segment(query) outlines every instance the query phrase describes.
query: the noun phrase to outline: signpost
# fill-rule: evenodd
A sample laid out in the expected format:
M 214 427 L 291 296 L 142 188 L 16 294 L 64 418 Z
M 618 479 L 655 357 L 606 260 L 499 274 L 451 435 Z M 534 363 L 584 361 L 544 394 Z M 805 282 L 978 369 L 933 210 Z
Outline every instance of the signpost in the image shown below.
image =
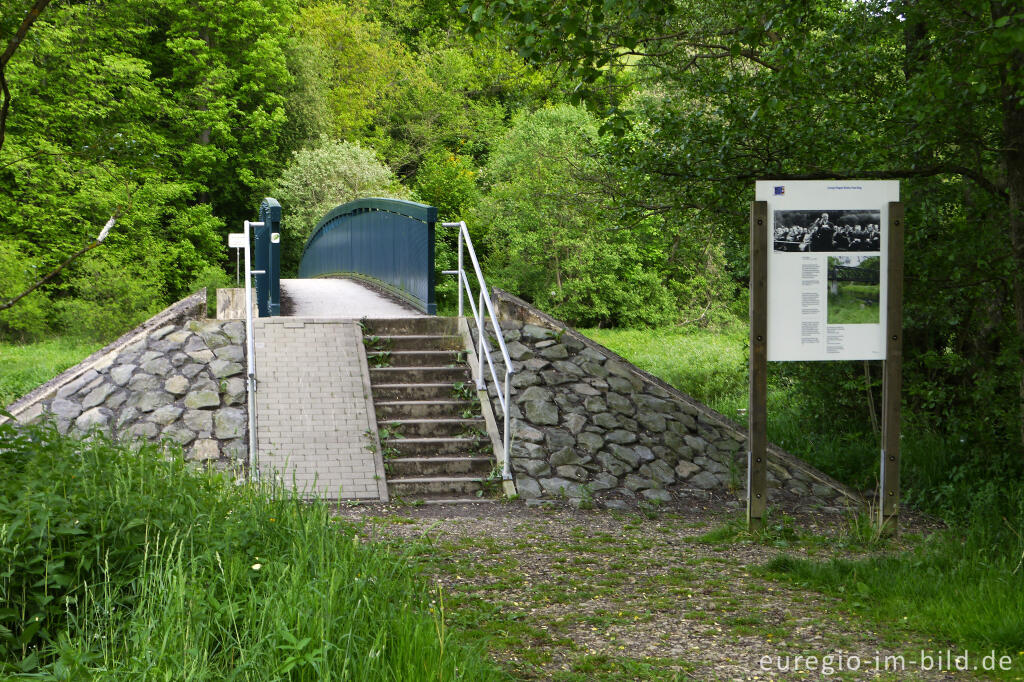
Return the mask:
M 766 377 L 768 361 L 883 360 L 883 417 L 878 524 L 883 531 L 894 532 L 898 521 L 899 481 L 899 439 L 902 326 L 903 212 L 897 181 L 758 181 L 751 209 L 750 332 L 750 388 L 748 462 L 748 525 L 752 530 L 763 527 L 766 498 L 767 398 Z
M 236 249 L 236 286 L 238 286 L 240 277 L 239 268 L 239 262 L 241 250 L 247 248 L 247 235 L 244 233 L 228 233 L 228 247 Z

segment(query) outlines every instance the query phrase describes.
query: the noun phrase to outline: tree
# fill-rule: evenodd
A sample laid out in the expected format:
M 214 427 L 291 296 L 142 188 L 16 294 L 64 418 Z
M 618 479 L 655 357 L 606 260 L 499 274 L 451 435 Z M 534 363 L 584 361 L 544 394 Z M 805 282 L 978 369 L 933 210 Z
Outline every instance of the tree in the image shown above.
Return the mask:
M 908 197 L 907 384 L 912 401 L 943 427 L 1006 443 L 1008 437 L 1024 444 L 1024 77 L 1024 15 L 1015 4 L 981 0 L 819 1 L 769 6 L 753 0 L 660 3 L 653 0 L 562 0 L 555 2 L 478 0 L 465 9 L 480 28 L 501 24 L 521 56 L 560 65 L 573 87 L 589 101 L 607 108 L 606 127 L 619 133 L 618 158 L 638 178 L 636 203 L 682 217 L 693 210 L 715 230 L 729 251 L 738 278 L 745 276 L 744 206 L 755 178 L 899 178 Z M 1009 400 L 1017 409 L 1003 411 Z
M 322 138 L 316 146 L 295 152 L 290 163 L 275 184 L 273 193 L 282 203 L 284 219 L 282 225 L 282 273 L 296 273 L 306 241 L 321 218 L 335 206 L 363 197 L 382 197 L 405 198 L 408 194 L 391 171 L 379 161 L 373 152 L 355 143 Z
M 649 217 L 625 230 L 612 190 L 619 182 L 602 163 L 596 119 L 583 109 L 565 104 L 517 116 L 509 132 L 497 142 L 482 175 L 487 191 L 470 223 L 483 235 L 488 269 L 495 272 L 495 281 L 574 324 L 642 326 L 670 323 L 695 307 L 694 293 L 703 287 L 694 273 L 683 274 L 691 263 L 672 244 L 672 234 L 665 231 L 658 217 Z M 713 253 L 700 249 L 698 260 Z M 713 268 L 706 278 L 714 280 Z M 706 302 L 700 292 L 700 306 Z
M 96 234 L 96 217 L 125 212 L 105 247 L 111 260 L 130 270 L 157 267 L 155 300 L 163 303 L 186 294 L 197 274 L 223 258 L 225 224 L 249 215 L 284 161 L 284 94 L 292 84 L 284 59 L 292 7 L 288 0 L 232 2 L 225 6 L 168 0 L 147 2 L 132 1 L 119 3 L 54 3 L 38 16 L 15 12 L 0 19 L 0 41 L 9 44 L 3 66 L 5 134 L 0 152 L 0 237 L 18 240 L 22 251 L 46 272 Z M 80 296 L 75 280 L 88 266 L 75 262 L 40 293 L 55 299 Z M 32 18 L 31 31 L 19 29 L 21 17 Z M 21 3 L 19 9 L 46 7 L 47 2 Z

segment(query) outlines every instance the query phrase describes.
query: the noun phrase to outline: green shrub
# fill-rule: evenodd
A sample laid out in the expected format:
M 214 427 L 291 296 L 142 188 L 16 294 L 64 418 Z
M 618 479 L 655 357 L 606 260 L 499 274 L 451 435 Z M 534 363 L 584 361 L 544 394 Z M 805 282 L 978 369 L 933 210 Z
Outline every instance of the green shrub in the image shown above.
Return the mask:
M 0 338 L 23 341 L 39 339 L 47 333 L 50 302 L 44 292 L 38 289 L 20 300 L 12 307 L 0 312 Z M 24 250 L 14 241 L 0 242 L 0 304 L 5 302 L 23 292 L 45 274 L 39 271 L 37 261 L 27 257 Z
M 207 265 L 199 271 L 189 288 L 194 292 L 202 288 L 206 288 L 207 306 L 207 317 L 215 319 L 217 310 L 217 289 L 233 287 L 235 283 L 218 265 Z
M 438 208 L 438 220 L 444 222 L 455 222 L 463 219 L 466 211 L 477 203 L 479 194 L 476 184 L 477 171 L 469 157 L 457 155 L 446 150 L 442 150 L 427 154 L 417 172 L 414 188 L 416 200 Z
M 109 341 L 149 318 L 163 307 L 162 282 L 158 264 L 150 261 L 137 261 L 123 260 L 110 252 L 87 256 L 68 280 L 71 296 L 57 301 L 54 305 L 57 326 L 67 334 L 98 341 Z
M 489 280 L 575 326 L 606 327 L 648 327 L 698 319 L 704 324 L 725 318 L 737 294 L 726 269 L 724 254 L 703 226 L 669 223 L 663 215 L 642 211 L 632 216 L 620 201 L 619 192 L 628 179 L 620 176 L 604 152 L 607 141 L 598 134 L 598 121 L 585 109 L 564 104 L 516 116 L 508 132 L 496 143 L 480 176 L 487 190 L 468 224 L 484 238 L 474 240 Z
M 398 548 L 364 543 L 356 529 L 331 518 L 328 504 L 300 500 L 279 490 L 261 491 L 188 466 L 177 451 L 146 444 L 136 452 L 97 437 L 82 441 L 60 436 L 51 426 L 15 429 L 0 425 L 3 456 L 0 460 L 0 673 L 37 673 L 66 679 L 315 680 L 434 680 L 495 678 L 490 666 L 456 642 L 444 625 L 443 594 L 418 581 Z

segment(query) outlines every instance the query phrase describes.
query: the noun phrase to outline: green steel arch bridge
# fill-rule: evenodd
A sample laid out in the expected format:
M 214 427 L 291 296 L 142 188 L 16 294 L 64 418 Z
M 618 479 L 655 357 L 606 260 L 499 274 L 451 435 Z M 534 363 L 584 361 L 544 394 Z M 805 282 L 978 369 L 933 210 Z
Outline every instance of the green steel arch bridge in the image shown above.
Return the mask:
M 331 278 L 341 277 L 364 282 L 397 298 L 423 314 L 436 314 L 434 248 L 437 211 L 434 207 L 409 201 L 381 198 L 365 198 L 339 205 L 323 216 L 305 242 L 298 275 L 300 279 Z M 275 199 L 267 198 L 261 203 L 258 222 L 254 224 L 252 236 L 253 268 L 258 313 L 261 318 L 281 315 L 280 230 L 283 209 Z
M 828 277 L 829 281 L 840 282 L 853 282 L 869 284 L 879 284 L 880 280 L 880 274 L 879 270 L 875 269 L 836 265 L 830 265 L 828 269 Z

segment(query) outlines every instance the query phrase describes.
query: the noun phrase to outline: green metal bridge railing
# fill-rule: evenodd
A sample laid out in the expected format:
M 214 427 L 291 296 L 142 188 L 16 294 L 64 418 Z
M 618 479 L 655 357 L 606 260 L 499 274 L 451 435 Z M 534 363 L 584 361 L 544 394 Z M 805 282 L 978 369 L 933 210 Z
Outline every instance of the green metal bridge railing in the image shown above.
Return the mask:
M 265 198 L 260 205 L 259 222 L 253 223 L 253 272 L 257 297 L 257 308 L 260 317 L 275 316 L 280 315 L 280 226 L 282 213 L 280 204 L 274 198 Z
M 427 314 L 436 314 L 434 259 L 434 245 L 437 211 L 435 207 L 408 201 L 380 198 L 366 198 L 342 204 L 328 212 L 318 224 L 306 242 L 299 268 L 301 278 L 341 275 L 367 280 L 400 297 Z

